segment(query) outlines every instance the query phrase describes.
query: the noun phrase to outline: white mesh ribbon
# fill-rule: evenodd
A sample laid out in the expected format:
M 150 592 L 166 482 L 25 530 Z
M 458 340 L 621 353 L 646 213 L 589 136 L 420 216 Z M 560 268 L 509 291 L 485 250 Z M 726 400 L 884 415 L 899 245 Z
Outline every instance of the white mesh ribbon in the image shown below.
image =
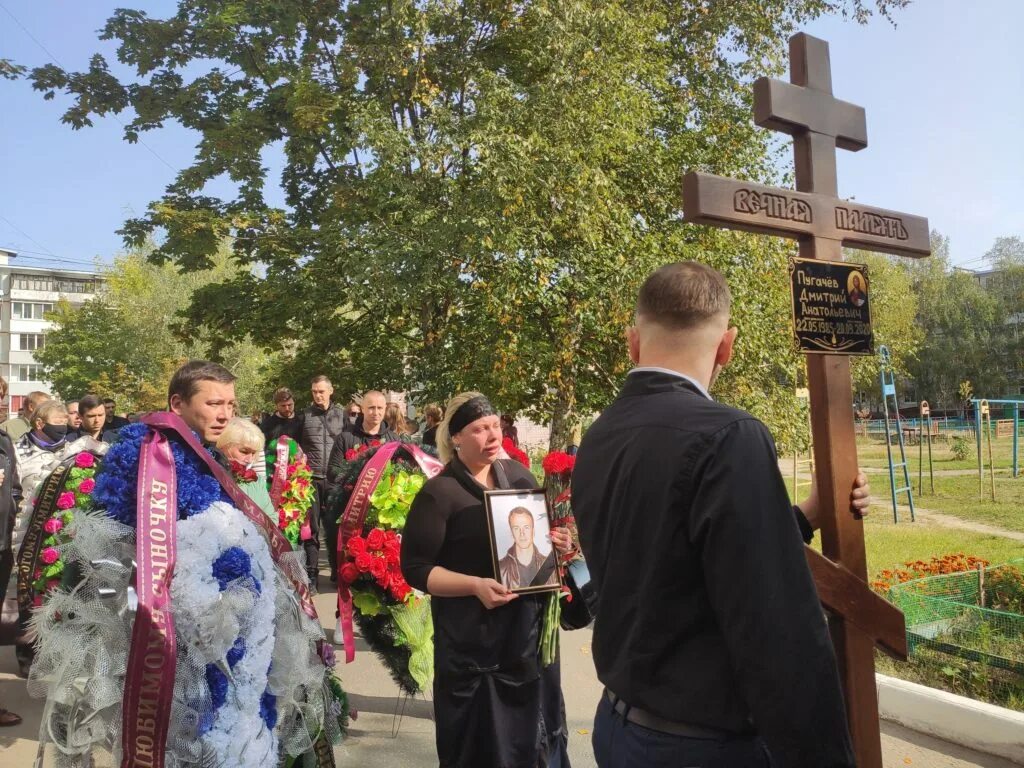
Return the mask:
M 275 566 L 263 536 L 239 510 L 220 502 L 177 524 L 178 558 L 170 591 L 178 644 L 172 713 L 165 754 L 167 768 L 274 766 L 282 753 L 295 756 L 308 751 L 323 731 L 335 743 L 340 736 L 316 643 L 324 638 L 321 627 L 301 610 L 285 573 L 304 578 L 304 568 L 287 558 Z M 47 698 L 40 736 L 40 764 L 61 766 L 120 764 L 123 690 L 134 614 L 135 531 L 98 513 L 79 513 L 69 531 L 73 538 L 61 551 L 67 565 L 81 576 L 71 592 L 55 589 L 32 619 L 40 640 L 29 683 L 30 694 Z M 244 552 L 251 574 L 222 584 L 214 574 L 214 562 L 231 547 Z M 221 706 L 215 706 L 207 665 L 215 667 L 227 681 Z M 265 706 L 269 700 L 277 710 L 276 727 L 268 728 Z

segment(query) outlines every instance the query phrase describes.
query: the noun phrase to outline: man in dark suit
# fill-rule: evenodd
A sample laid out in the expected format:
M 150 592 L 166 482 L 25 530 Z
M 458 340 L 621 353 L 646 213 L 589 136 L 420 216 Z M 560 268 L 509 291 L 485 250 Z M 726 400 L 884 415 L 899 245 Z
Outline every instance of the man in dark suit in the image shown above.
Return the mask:
M 572 499 L 582 545 L 598 597 L 592 652 L 599 677 L 606 687 L 596 717 L 592 743 L 601 768 L 683 766 L 841 768 L 854 765 L 834 652 L 800 540 L 809 540 L 818 503 L 813 498 L 802 513 L 789 502 L 771 435 L 762 423 L 745 412 L 715 402 L 707 392 L 731 357 L 737 330 L 729 326 L 730 294 L 723 276 L 700 263 L 684 262 L 665 266 L 648 277 L 638 296 L 635 327 L 629 330 L 629 354 L 635 364 L 619 396 L 586 433 L 578 452 L 572 483 Z M 854 508 L 865 505 L 866 487 L 854 491 Z

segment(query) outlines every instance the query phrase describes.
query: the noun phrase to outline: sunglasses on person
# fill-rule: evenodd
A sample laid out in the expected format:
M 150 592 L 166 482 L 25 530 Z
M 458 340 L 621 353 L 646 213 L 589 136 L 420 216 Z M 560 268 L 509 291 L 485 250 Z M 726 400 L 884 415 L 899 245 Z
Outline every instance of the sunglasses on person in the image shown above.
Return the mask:
M 348 415 L 352 418 L 356 418 L 360 413 L 359 411 L 352 410 L 354 411 L 349 411 Z

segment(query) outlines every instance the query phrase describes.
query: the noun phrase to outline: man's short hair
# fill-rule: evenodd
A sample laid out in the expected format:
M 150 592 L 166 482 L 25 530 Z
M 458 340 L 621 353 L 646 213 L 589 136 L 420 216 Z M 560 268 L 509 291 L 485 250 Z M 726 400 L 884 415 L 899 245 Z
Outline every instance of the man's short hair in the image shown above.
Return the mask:
M 273 402 L 277 404 L 289 401 L 294 399 L 293 395 L 290 389 L 286 387 L 281 387 L 276 389 L 273 395 Z
M 220 364 L 201 360 L 193 360 L 180 367 L 171 378 L 168 391 L 168 402 L 176 394 L 187 403 L 198 391 L 200 381 L 213 381 L 225 384 L 233 383 L 237 379 L 230 371 Z
M 530 521 L 535 523 L 533 513 L 525 507 L 519 506 L 510 510 L 508 518 L 511 527 L 513 517 L 517 515 L 523 515 L 527 516 L 532 520 Z
M 328 376 L 322 374 L 314 377 L 311 381 L 311 386 L 315 386 L 316 384 L 325 383 L 329 386 L 333 386 L 331 381 Z
M 78 401 L 80 415 L 103 405 L 103 403 L 97 395 L 93 394 L 88 394 Z
M 670 330 L 688 330 L 702 326 L 714 317 L 729 313 L 731 296 L 726 280 L 717 270 L 696 261 L 684 261 L 663 266 L 648 277 L 639 291 L 636 309 L 637 315 Z
M 115 401 L 113 398 L 107 397 L 102 400 L 103 405 L 111 405 L 112 407 L 116 405 Z
M 379 397 L 385 400 L 386 405 L 387 401 L 386 395 L 382 391 L 378 390 L 369 390 L 364 393 L 360 399 L 360 403 L 365 402 L 368 397 L 372 396 Z

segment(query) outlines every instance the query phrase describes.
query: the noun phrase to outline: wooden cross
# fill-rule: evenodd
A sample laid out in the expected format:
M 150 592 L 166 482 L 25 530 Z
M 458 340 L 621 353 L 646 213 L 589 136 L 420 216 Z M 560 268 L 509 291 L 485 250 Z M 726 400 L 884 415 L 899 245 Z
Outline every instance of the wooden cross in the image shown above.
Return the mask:
M 755 124 L 793 135 L 797 191 L 793 191 L 692 172 L 684 178 L 684 218 L 688 221 L 797 239 L 801 258 L 841 261 L 843 246 L 915 257 L 930 255 L 928 223 L 922 218 L 848 202 L 838 198 L 835 148 L 857 151 L 867 146 L 864 109 L 833 97 L 827 42 L 801 33 L 790 38 L 791 83 L 761 77 L 754 85 Z M 907 649 L 903 614 L 868 588 L 863 523 L 850 514 L 850 493 L 857 471 L 849 356 L 809 354 L 807 360 L 813 442 L 821 511 L 821 536 L 823 556 L 808 548 L 808 560 L 822 603 L 830 612 L 829 622 L 842 677 L 850 729 L 860 768 L 882 768 L 873 650 L 876 644 L 894 656 L 906 659 Z

